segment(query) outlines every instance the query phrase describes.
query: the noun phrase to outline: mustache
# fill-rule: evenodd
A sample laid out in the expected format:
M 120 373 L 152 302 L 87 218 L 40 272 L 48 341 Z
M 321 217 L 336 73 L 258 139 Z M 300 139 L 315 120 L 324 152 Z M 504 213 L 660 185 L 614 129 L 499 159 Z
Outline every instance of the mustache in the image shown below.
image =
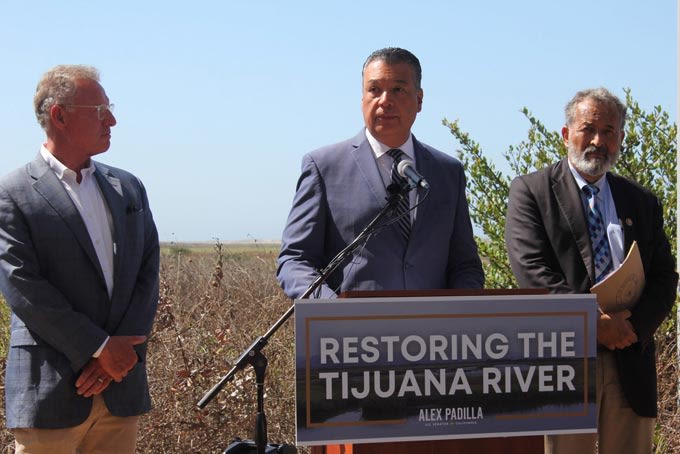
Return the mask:
M 606 147 L 602 146 L 596 147 L 598 146 L 590 145 L 584 151 L 584 153 L 598 153 L 607 155 L 608 151 Z

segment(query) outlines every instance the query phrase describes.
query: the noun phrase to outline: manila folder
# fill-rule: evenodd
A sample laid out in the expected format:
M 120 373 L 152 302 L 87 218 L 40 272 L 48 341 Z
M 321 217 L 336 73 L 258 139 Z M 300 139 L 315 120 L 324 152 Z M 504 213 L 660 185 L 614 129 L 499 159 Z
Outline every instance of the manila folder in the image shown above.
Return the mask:
M 631 309 L 635 304 L 639 298 L 645 285 L 645 277 L 637 242 L 634 241 L 625 259 L 619 268 L 612 272 L 604 279 L 591 288 L 591 293 L 597 294 L 597 302 L 602 311 L 607 312 L 617 312 L 626 309 Z

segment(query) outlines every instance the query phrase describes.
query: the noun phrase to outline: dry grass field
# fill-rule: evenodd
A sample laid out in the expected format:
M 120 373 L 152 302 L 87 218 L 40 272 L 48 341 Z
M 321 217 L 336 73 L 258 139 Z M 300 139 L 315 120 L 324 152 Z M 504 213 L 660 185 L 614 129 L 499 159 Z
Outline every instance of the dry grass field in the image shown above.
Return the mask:
M 251 368 L 239 372 L 204 410 L 198 410 L 195 403 L 228 372 L 232 361 L 258 336 L 263 334 L 285 311 L 290 303 L 279 288 L 274 277 L 277 247 L 269 245 L 227 246 L 219 244 L 212 245 L 168 245 L 162 249 L 160 300 L 158 314 L 150 342 L 148 363 L 154 410 L 143 418 L 138 447 L 140 453 L 220 453 L 234 437 L 251 438 L 256 405 L 254 375 Z M 294 443 L 294 391 L 293 324 L 291 319 L 271 340 L 265 351 L 269 363 L 266 380 L 266 409 L 268 420 L 269 441 Z M 680 452 L 680 420 L 678 416 L 676 383 L 678 376 L 674 332 L 659 338 L 660 417 L 658 423 L 656 454 Z M 7 312 L 0 311 L 0 371 L 4 377 L 4 353 L 7 347 Z M 12 436 L 4 429 L 0 434 L 1 452 L 12 452 Z
M 275 262 L 279 247 L 263 245 L 235 246 L 217 244 L 206 251 L 199 247 L 164 248 L 162 260 L 159 309 L 151 342 L 149 363 L 154 410 L 144 421 L 138 446 L 141 453 L 194 453 L 221 452 L 234 437 L 252 438 L 256 405 L 255 377 L 250 367 L 236 374 L 234 381 L 228 384 L 204 410 L 198 411 L 195 403 L 230 370 L 232 361 L 286 311 L 291 302 L 283 295 L 274 278 Z M 294 331 L 292 323 L 286 323 L 264 350 L 269 362 L 266 379 L 266 405 L 269 439 L 274 442 L 294 443 Z

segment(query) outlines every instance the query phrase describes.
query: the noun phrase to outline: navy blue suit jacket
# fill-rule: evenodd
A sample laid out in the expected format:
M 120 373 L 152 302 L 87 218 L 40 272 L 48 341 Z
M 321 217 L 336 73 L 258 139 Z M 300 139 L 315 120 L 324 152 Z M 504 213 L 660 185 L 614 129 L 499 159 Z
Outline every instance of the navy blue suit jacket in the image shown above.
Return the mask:
M 122 170 L 96 163 L 97 170 L 94 175 L 112 216 L 115 249 L 113 295 L 109 298 L 103 274 L 84 222 L 61 183 L 42 157 L 0 179 L 0 288 L 12 312 L 10 345 L 6 370 L 5 386 L 7 427 L 63 428 L 80 424 L 89 414 L 93 399 L 76 395 L 75 382 L 82 369 L 108 335 L 148 335 L 151 330 L 158 298 L 159 247 L 157 234 L 144 187 L 136 177 Z M 120 383 L 112 382 L 103 394 L 107 407 L 116 416 L 138 415 L 151 409 L 145 363 L 146 343 L 136 348 L 140 361 Z
M 413 138 L 417 169 L 428 181 L 431 187 L 429 195 L 417 209 L 417 216 L 407 243 L 400 234 L 396 223 L 388 226 L 369 239 L 365 247 L 335 272 L 321 288 L 320 297 L 329 298 L 347 290 L 381 290 L 467 288 L 482 288 L 485 280 L 473 235 L 465 193 L 464 169 L 459 161 L 418 141 Z M 310 152 L 302 159 L 302 169 L 292 207 L 284 232 L 278 266 L 277 277 L 287 295 L 292 298 L 300 297 L 316 277 L 316 270 L 324 268 L 335 255 L 352 241 L 385 205 L 387 192 L 365 132 L 361 131 L 355 138 Z

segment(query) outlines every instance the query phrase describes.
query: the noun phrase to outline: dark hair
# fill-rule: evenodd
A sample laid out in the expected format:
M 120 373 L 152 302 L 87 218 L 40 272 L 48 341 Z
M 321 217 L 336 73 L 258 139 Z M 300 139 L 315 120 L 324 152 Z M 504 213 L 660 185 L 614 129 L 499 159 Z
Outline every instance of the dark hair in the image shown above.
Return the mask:
M 417 88 L 420 89 L 422 76 L 422 72 L 419 60 L 416 56 L 407 50 L 395 47 L 389 47 L 377 50 L 370 54 L 364 63 L 362 70 L 362 78 L 366 67 L 374 61 L 383 61 L 388 64 L 405 63 L 411 66 L 415 77 L 415 83 Z

